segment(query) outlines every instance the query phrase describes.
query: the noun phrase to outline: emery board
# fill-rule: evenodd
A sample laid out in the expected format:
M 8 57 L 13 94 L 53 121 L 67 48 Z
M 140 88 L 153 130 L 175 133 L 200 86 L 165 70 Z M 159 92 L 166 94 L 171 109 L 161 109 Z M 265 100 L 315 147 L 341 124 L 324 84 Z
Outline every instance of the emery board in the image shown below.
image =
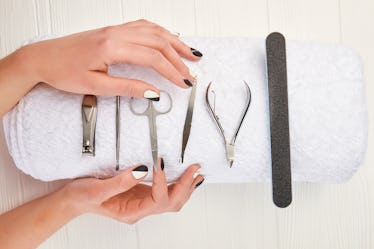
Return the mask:
M 285 39 L 283 35 L 277 32 L 275 32 L 268 35 L 266 39 L 266 52 L 267 74 L 269 101 L 270 127 L 271 143 L 272 178 L 272 183 L 273 201 L 276 206 L 281 207 L 286 207 L 291 203 L 292 199 L 291 172 L 290 151 L 289 128 L 288 105 L 286 49 Z

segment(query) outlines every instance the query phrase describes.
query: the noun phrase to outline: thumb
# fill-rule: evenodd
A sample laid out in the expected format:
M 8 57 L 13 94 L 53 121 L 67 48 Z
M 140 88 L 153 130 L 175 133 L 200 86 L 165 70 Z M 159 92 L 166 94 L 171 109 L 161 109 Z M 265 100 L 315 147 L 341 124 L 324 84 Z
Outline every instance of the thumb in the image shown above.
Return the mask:
M 89 90 L 90 94 L 114 96 L 117 95 L 132 97 L 141 98 L 145 98 L 153 100 L 158 100 L 160 96 L 159 90 L 152 85 L 144 81 L 135 79 L 124 78 L 111 76 L 101 72 L 90 72 L 88 81 L 91 86 Z
M 124 192 L 132 188 L 138 183 L 144 179 L 148 172 L 148 167 L 144 165 L 135 165 L 126 169 L 118 175 L 108 179 L 102 180 L 99 182 L 97 188 L 99 189 L 98 193 L 100 193 L 100 199 L 105 200 L 111 197 Z

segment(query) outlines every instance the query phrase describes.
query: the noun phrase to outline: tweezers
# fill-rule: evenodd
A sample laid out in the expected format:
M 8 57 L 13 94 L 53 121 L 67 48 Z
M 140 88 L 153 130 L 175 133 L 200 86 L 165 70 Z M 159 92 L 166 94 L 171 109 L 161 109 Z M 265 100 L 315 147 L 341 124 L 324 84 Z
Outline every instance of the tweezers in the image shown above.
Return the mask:
M 116 96 L 116 169 L 118 172 L 119 168 L 119 161 L 120 143 L 120 96 Z
M 180 162 L 183 163 L 184 159 L 184 153 L 189 139 L 191 127 L 192 120 L 194 107 L 194 103 L 196 92 L 197 82 L 195 82 L 192 87 L 192 88 L 189 100 L 187 112 L 184 125 L 183 134 L 182 147 L 180 159 Z
M 251 102 L 251 91 L 247 83 L 244 81 L 245 87 L 246 85 L 247 95 L 247 99 L 245 107 L 243 111 L 236 129 L 234 134 L 230 142 L 226 139 L 224 132 L 224 130 L 220 122 L 219 123 L 219 118 L 218 116 L 213 109 L 210 104 L 208 96 L 212 82 L 210 82 L 207 88 L 206 93 L 206 102 L 209 110 L 215 122 L 218 127 L 224 141 L 226 150 L 226 156 L 229 167 L 231 168 L 233 164 L 234 160 L 234 148 L 236 139 L 244 119 L 246 115 Z

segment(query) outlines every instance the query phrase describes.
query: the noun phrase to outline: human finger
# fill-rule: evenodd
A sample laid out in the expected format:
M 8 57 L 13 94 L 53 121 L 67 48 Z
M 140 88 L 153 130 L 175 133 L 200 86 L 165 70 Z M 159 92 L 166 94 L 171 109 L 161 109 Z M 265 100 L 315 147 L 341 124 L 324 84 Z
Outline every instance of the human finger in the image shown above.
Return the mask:
M 197 75 L 182 61 L 180 56 L 174 48 L 170 42 L 167 37 L 163 37 L 158 35 L 139 32 L 137 28 L 127 32 L 127 36 L 123 38 L 126 42 L 128 42 L 140 45 L 154 49 L 161 52 L 168 61 L 186 78 L 191 82 L 195 81 Z
M 128 201 L 127 206 L 130 210 L 134 207 L 136 207 L 136 213 L 132 217 L 133 220 L 138 220 L 146 216 L 163 212 L 167 208 L 169 199 L 168 194 L 168 188 L 164 171 L 163 170 L 164 166 L 164 162 L 162 158 L 158 158 L 157 172 L 153 171 L 153 177 L 151 194 L 143 198 L 132 199 Z
M 200 60 L 203 55 L 200 51 L 188 45 L 180 39 L 180 34 L 176 34 L 176 33 L 166 29 L 163 27 L 159 25 L 152 23 L 147 23 L 147 25 L 141 25 L 137 26 L 138 29 L 148 33 L 151 34 L 157 35 L 164 38 L 169 41 L 178 54 L 187 59 L 192 61 L 196 61 Z
M 97 196 L 103 201 L 108 199 L 116 195 L 126 191 L 130 189 L 144 179 L 148 172 L 148 167 L 145 165 L 135 165 L 128 168 L 116 176 L 110 178 L 97 181 L 93 187 L 97 193 Z
M 180 178 L 174 183 L 169 186 L 169 211 L 179 211 L 183 206 L 189 198 L 191 194 L 191 189 L 196 185 L 196 181 L 201 181 L 202 176 L 198 174 L 201 166 L 197 164 L 193 164 L 187 168 Z
M 192 86 L 192 83 L 179 72 L 165 57 L 160 51 L 147 47 L 135 44 L 129 43 L 115 45 L 106 52 L 108 58 L 106 63 L 107 65 L 122 62 L 148 67 L 153 69 L 170 81 L 183 88 L 187 88 Z
M 92 71 L 88 73 L 87 80 L 87 89 L 83 89 L 88 93 L 98 95 L 104 95 L 111 96 L 118 95 L 131 97 L 142 98 L 146 98 L 151 100 L 158 101 L 160 97 L 160 91 L 154 86 L 148 83 L 141 80 L 125 78 L 116 77 L 108 75 L 102 72 Z

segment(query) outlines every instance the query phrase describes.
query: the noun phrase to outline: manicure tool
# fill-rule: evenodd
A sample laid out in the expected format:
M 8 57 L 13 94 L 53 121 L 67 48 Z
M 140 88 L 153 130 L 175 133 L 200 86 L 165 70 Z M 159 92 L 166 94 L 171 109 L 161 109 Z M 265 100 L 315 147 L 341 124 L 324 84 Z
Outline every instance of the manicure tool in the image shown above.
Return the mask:
M 266 39 L 266 50 L 267 74 L 269 97 L 270 129 L 271 139 L 272 174 L 273 201 L 276 206 L 281 207 L 286 207 L 291 203 L 292 199 L 291 173 L 290 150 L 289 130 L 288 107 L 287 77 L 286 56 L 286 50 L 285 39 L 283 35 L 275 32 L 270 34 Z
M 116 169 L 118 172 L 119 168 L 119 159 L 120 141 L 120 96 L 116 96 Z
M 246 104 L 239 121 L 238 125 L 232 138 L 230 142 L 226 139 L 224 132 L 224 130 L 220 122 L 219 123 L 219 118 L 217 114 L 215 112 L 215 96 L 216 98 L 214 91 L 212 91 L 214 94 L 214 102 L 213 109 L 209 101 L 209 95 L 210 89 L 212 82 L 210 82 L 207 88 L 206 93 L 206 103 L 211 114 L 216 124 L 217 125 L 222 136 L 225 144 L 226 150 L 226 156 L 229 167 L 231 168 L 233 164 L 234 160 L 234 148 L 236 139 L 239 131 L 247 112 L 251 102 L 251 91 L 247 83 L 244 80 L 244 83 L 246 87 L 247 97 Z
M 196 92 L 197 82 L 195 82 L 192 87 L 192 88 L 189 100 L 188 107 L 185 120 L 183 132 L 182 148 L 181 152 L 180 161 L 182 164 L 184 160 L 184 154 L 189 138 L 192 120 L 193 115 L 194 103 Z
M 169 113 L 172 108 L 172 100 L 170 94 L 164 91 L 159 91 L 164 93 L 168 96 L 170 103 L 169 108 L 165 111 L 160 111 L 156 109 L 154 105 L 154 101 L 150 100 L 148 100 L 148 105 L 145 111 L 143 112 L 136 112 L 133 108 L 133 98 L 131 98 L 130 103 L 130 109 L 133 114 L 140 116 L 147 116 L 148 120 L 150 138 L 151 146 L 154 171 L 158 171 L 157 170 L 158 161 L 157 163 L 158 155 L 158 149 L 157 136 L 157 132 L 156 117 L 159 115 Z
M 84 95 L 82 102 L 82 118 L 83 132 L 83 136 L 82 155 L 85 156 L 95 156 L 95 131 L 97 115 L 97 100 L 96 96 L 92 95 Z

